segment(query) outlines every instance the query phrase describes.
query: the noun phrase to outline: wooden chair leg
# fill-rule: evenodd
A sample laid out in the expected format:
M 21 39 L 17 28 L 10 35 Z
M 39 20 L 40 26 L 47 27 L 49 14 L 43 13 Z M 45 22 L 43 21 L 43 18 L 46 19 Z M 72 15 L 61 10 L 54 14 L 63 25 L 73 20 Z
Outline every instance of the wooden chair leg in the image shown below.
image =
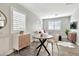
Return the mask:
M 59 48 L 57 42 L 56 44 L 58 51 L 58 57 L 59 55 Z
M 53 42 L 52 44 L 52 57 L 53 55 Z
M 48 47 L 48 43 L 47 41 L 46 47 Z

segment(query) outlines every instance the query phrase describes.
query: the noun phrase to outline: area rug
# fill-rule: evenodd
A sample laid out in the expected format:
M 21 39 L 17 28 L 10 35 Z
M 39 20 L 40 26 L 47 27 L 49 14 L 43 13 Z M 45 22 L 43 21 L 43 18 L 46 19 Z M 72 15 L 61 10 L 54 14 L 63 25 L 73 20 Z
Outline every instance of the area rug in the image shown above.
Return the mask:
M 69 42 L 60 41 L 59 40 L 58 45 L 65 47 L 71 48 L 75 48 L 75 45 L 73 43 Z

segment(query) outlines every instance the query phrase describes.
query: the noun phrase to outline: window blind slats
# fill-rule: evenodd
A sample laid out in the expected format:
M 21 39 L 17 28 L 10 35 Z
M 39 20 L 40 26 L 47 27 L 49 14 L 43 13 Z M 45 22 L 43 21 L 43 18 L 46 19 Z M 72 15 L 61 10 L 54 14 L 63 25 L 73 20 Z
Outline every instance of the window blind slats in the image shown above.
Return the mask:
M 13 29 L 12 27 L 13 31 L 25 31 L 25 22 L 26 16 L 25 15 L 14 10 L 13 11 Z

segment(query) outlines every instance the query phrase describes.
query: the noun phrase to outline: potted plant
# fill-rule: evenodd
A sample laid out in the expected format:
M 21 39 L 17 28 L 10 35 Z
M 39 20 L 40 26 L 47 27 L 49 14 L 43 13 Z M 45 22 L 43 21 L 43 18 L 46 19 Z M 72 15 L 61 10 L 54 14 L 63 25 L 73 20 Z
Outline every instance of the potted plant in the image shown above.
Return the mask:
M 66 29 L 65 32 L 66 35 L 68 35 L 69 29 Z
M 65 32 L 66 36 L 67 34 L 67 38 L 68 40 L 68 35 L 69 29 L 66 29 Z

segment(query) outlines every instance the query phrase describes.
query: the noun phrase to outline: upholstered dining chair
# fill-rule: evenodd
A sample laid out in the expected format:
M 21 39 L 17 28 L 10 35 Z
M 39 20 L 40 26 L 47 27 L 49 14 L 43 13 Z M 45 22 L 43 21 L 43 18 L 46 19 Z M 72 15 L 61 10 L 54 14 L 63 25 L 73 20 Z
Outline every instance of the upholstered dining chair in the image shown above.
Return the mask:
M 58 56 L 59 54 L 59 47 L 58 46 L 59 36 L 60 35 L 57 34 L 53 35 L 52 39 L 48 39 L 47 42 L 47 47 L 49 42 L 50 44 L 51 42 L 52 48 L 52 56 L 53 54 L 53 44 L 55 44 L 57 48 L 58 52 Z

